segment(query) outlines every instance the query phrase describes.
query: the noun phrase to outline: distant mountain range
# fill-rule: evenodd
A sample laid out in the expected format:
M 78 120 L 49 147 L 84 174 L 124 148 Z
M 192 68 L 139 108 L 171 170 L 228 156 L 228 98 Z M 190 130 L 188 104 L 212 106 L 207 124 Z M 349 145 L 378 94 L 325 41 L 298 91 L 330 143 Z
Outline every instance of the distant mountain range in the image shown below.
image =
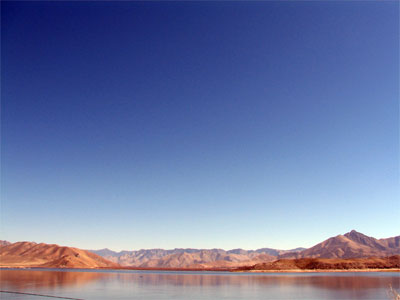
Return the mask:
M 226 251 L 222 249 L 194 249 L 190 248 L 186 249 L 177 248 L 171 250 L 155 249 L 115 252 L 109 249 L 93 250 L 88 250 L 103 257 L 106 259 L 124 266 L 132 266 L 144 268 L 155 268 L 160 267 L 164 268 L 201 267 L 207 268 L 216 265 L 219 267 L 230 267 L 244 265 L 266 261 L 273 261 L 280 255 L 287 253 L 295 253 L 306 249 L 304 248 L 298 248 L 290 250 L 280 250 L 268 248 L 264 248 L 256 250 L 251 250 L 235 249 Z
M 93 250 L 82 250 L 75 248 L 44 244 L 38 244 L 30 242 L 18 242 L 12 244 L 6 241 L 0 241 L 0 266 L 7 267 L 44 267 L 57 268 L 61 267 L 72 268 L 114 268 L 125 267 L 148 268 L 192 268 L 196 269 L 235 268 L 247 266 L 261 265 L 278 260 L 311 258 L 334 259 L 366 258 L 373 257 L 388 257 L 400 254 L 400 236 L 383 239 L 372 238 L 354 230 L 348 233 L 330 238 L 308 249 L 300 248 L 289 250 L 280 250 L 268 248 L 253 250 L 234 249 L 228 251 L 220 249 L 174 249 L 170 250 L 158 249 L 153 249 L 115 252 L 109 249 Z
M 0 247 L 3 246 L 5 246 L 11 244 L 10 242 L 2 240 L 0 240 Z

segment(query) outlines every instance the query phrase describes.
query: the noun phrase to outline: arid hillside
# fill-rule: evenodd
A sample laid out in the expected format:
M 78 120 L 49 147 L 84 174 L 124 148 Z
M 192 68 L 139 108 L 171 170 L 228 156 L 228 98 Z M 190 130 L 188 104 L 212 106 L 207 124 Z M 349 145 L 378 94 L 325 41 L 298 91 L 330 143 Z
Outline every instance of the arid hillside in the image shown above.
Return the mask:
M 226 267 L 235 267 L 263 261 L 269 261 L 276 260 L 278 255 L 290 252 L 291 253 L 298 251 L 304 250 L 304 248 L 298 248 L 290 250 L 282 250 L 265 248 L 254 250 L 234 249 L 230 250 L 216 249 L 193 249 L 191 248 L 185 249 L 178 248 L 169 250 L 159 249 L 147 249 L 128 251 L 115 252 L 109 249 L 95 250 L 89 250 L 109 260 L 117 263 L 123 266 L 127 266 L 145 268 L 175 268 L 190 267 L 203 268 Z
M 277 257 L 266 254 L 247 255 L 243 254 L 224 253 L 220 253 L 209 250 L 200 250 L 202 251 L 191 253 L 182 253 L 172 254 L 159 259 L 150 260 L 140 266 L 143 267 L 148 267 L 155 268 L 153 267 L 170 268 L 197 268 L 201 269 L 206 268 L 223 268 L 236 267 L 264 261 L 273 261 Z
M 234 249 L 228 251 L 221 249 L 174 249 L 170 250 L 158 249 L 145 249 L 134 251 L 127 251 L 115 252 L 109 249 L 95 250 L 90 250 L 111 261 L 118 263 L 123 266 L 127 266 L 145 268 L 229 268 L 243 266 L 272 261 L 279 259 L 312 258 L 352 258 L 385 257 L 400 254 L 400 236 L 384 239 L 377 239 L 363 234 L 354 230 L 345 234 L 332 237 L 308 249 L 302 248 L 298 248 L 291 250 L 280 250 L 268 248 L 263 248 L 255 250 Z
M 60 268 L 117 268 L 122 267 L 160 269 L 231 269 L 241 267 L 261 266 L 265 264 L 272 268 L 275 264 L 279 267 L 282 263 L 299 264 L 305 262 L 323 264 L 330 264 L 334 261 L 317 261 L 301 260 L 296 263 L 296 259 L 336 259 L 335 263 L 343 263 L 350 264 L 350 261 L 340 261 L 340 259 L 371 258 L 377 259 L 387 257 L 397 257 L 400 253 L 400 236 L 383 239 L 372 238 L 354 230 L 343 235 L 339 235 L 328 239 L 308 249 L 298 248 L 291 250 L 280 250 L 268 248 L 253 250 L 234 249 L 230 250 L 216 249 L 195 249 L 189 248 L 185 249 L 179 248 L 169 250 L 159 249 L 149 249 L 115 252 L 109 249 L 95 250 L 84 250 L 68 247 L 61 247 L 57 245 L 41 244 L 30 242 L 18 242 L 12 244 L 6 241 L 0 241 L 0 266 L 7 267 L 37 267 Z M 358 259 L 357 264 L 364 262 Z
M 279 259 L 289 258 L 287 259 L 302 258 L 355 258 L 378 257 L 385 257 L 400 254 L 400 245 L 399 247 L 400 236 L 384 239 L 379 239 L 367 236 L 354 230 L 343 235 L 339 235 L 328 239 L 308 249 L 294 253 L 286 253 L 279 256 Z
M 52 244 L 46 244 L 42 243 L 38 244 L 33 242 L 18 242 L 16 243 L 0 246 L 0 267 L 37 267 L 60 268 L 90 268 L 113 267 L 118 267 L 118 265 L 103 258 L 93 253 L 80 249 L 69 247 L 63 247 Z
M 241 267 L 237 269 L 241 271 L 274 270 L 341 270 L 364 269 L 400 269 L 400 255 L 390 256 L 392 257 L 378 258 L 363 258 L 341 259 L 313 258 L 287 259 L 282 259 L 272 262 L 257 264 L 253 266 Z

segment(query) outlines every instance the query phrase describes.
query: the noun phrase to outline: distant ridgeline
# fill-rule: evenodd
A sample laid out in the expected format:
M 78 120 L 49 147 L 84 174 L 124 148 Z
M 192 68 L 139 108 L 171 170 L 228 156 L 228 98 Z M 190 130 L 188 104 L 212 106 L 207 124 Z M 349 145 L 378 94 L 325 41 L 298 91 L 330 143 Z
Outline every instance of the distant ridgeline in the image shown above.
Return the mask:
M 348 233 L 330 238 L 308 249 L 302 248 L 298 248 L 290 250 L 280 250 L 268 248 L 264 248 L 256 250 L 250 250 L 236 249 L 227 251 L 219 249 L 175 249 L 171 250 L 155 249 L 132 251 L 127 251 L 115 252 L 108 249 L 98 250 L 89 250 L 109 260 L 124 266 L 149 267 L 177 268 L 182 267 L 200 267 L 204 268 L 213 267 L 234 267 L 252 265 L 284 258 L 303 258 L 307 257 L 314 258 L 352 258 L 383 257 L 400 254 L 400 236 L 378 240 L 353 230 Z
M 116 268 L 121 267 L 156 268 L 193 268 L 198 269 L 217 268 L 233 268 L 255 266 L 263 266 L 267 263 L 282 260 L 291 260 L 307 258 L 330 259 L 353 259 L 374 257 L 379 258 L 395 256 L 388 261 L 390 265 L 396 265 L 396 255 L 400 255 L 400 236 L 383 239 L 372 238 L 354 230 L 348 233 L 330 238 L 308 249 L 300 248 L 289 250 L 281 250 L 266 248 L 251 250 L 236 249 L 227 251 L 220 249 L 175 249 L 171 250 L 155 249 L 115 252 L 108 249 L 96 250 L 84 250 L 68 247 L 61 247 L 57 245 L 39 244 L 28 242 L 20 242 L 12 244 L 6 241 L 0 241 L 0 266 L 7 267 L 48 267 L 87 268 Z M 322 266 L 327 266 L 328 262 L 319 260 L 312 263 Z M 385 262 L 376 261 L 376 265 L 384 266 Z M 366 261 L 358 261 L 360 267 Z M 350 262 L 339 261 L 344 264 Z M 304 261 L 298 264 L 302 265 Z

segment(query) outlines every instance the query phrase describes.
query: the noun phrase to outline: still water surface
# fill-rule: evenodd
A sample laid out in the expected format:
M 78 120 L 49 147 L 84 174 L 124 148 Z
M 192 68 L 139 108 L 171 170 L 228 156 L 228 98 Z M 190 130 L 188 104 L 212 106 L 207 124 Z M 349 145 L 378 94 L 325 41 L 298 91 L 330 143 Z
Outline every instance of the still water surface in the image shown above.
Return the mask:
M 160 299 L 172 299 L 176 300 L 187 299 L 210 300 L 217 299 L 345 299 L 389 299 L 388 292 L 390 284 L 396 290 L 400 290 L 400 273 L 371 273 L 265 273 L 261 274 L 249 273 L 199 272 L 132 271 L 103 271 L 69 270 L 0 270 L 1 291 L 14 291 L 92 300 L 111 299 L 116 300 L 135 299 L 151 300 Z M 26 300 L 53 299 L 34 296 L 0 293 L 0 299 Z

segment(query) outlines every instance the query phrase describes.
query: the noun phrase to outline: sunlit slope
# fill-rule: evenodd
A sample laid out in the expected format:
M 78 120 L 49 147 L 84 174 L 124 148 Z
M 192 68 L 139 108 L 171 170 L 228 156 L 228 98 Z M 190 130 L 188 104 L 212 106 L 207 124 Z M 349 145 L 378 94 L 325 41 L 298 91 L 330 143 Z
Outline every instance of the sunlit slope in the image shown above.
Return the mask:
M 0 247 L 0 267 L 37 267 L 60 268 L 89 268 L 112 267 L 119 266 L 91 252 L 71 247 L 64 247 L 53 244 L 46 244 L 42 243 L 38 244 L 33 242 L 18 242 Z

